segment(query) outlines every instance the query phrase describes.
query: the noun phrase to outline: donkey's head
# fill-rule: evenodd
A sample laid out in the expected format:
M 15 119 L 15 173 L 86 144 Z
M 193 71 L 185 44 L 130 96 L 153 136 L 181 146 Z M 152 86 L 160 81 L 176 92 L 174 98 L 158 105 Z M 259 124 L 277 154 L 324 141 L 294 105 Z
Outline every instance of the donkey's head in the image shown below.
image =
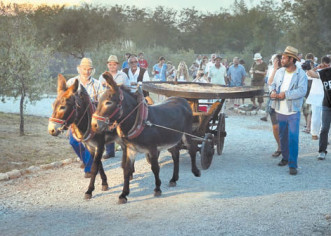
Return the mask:
M 69 125 L 74 122 L 76 114 L 76 106 L 74 94 L 75 94 L 78 88 L 78 79 L 68 88 L 66 84 L 66 80 L 63 75 L 59 74 L 58 78 L 57 97 L 53 104 L 53 111 L 52 115 L 49 119 L 48 130 L 51 135 L 56 136 L 63 130 L 68 129 Z
M 108 126 L 116 121 L 121 118 L 123 112 L 122 109 L 123 93 L 121 89 L 117 85 L 112 76 L 108 71 L 102 74 L 109 86 L 109 87 L 101 96 L 96 110 L 92 118 L 92 130 L 95 132 L 101 132 L 105 130 Z

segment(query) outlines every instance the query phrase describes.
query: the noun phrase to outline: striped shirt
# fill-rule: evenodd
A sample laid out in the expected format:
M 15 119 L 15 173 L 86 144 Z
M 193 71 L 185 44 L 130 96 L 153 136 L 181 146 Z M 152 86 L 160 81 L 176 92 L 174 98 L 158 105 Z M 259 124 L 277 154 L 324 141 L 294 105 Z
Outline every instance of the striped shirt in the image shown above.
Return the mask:
M 95 79 L 92 77 L 89 78 L 89 82 L 84 86 L 81 82 L 79 78 L 79 75 L 68 80 L 66 84 L 68 85 L 66 86 L 70 86 L 76 81 L 74 80 L 79 79 L 80 83 L 80 86 L 82 86 L 85 88 L 91 99 L 94 103 L 98 102 L 99 99 L 101 95 L 104 91 L 104 89 L 99 81 Z

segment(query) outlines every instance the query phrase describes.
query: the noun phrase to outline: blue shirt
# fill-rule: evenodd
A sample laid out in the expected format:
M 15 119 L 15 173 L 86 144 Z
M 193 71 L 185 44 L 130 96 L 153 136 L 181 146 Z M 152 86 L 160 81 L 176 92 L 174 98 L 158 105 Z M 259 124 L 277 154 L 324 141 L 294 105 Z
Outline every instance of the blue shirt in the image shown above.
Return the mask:
M 166 81 L 166 75 L 167 69 L 167 65 L 164 63 L 160 69 L 159 64 L 155 64 L 153 67 L 153 69 L 156 73 L 155 72 L 154 78 L 162 81 Z
M 303 103 L 303 99 L 306 94 L 307 88 L 308 79 L 306 74 L 302 69 L 297 67 L 296 71 L 294 73 L 290 83 L 289 88 L 285 93 L 285 98 L 287 103 L 288 111 L 291 112 L 299 112 L 301 109 Z M 283 81 L 283 80 L 285 73 L 285 68 L 283 67 L 279 69 L 278 69 L 274 77 L 273 83 L 271 85 L 271 90 L 275 90 L 277 94 L 278 92 L 279 94 Z M 280 108 L 280 103 L 278 99 L 273 99 L 272 102 L 271 107 L 276 110 Z
M 242 78 L 246 76 L 246 72 L 244 67 L 242 65 L 238 64 L 237 66 L 231 65 L 229 68 L 227 74 L 229 78 L 230 76 L 230 87 L 239 86 L 243 86 L 242 82 L 243 82 Z
M 122 69 L 127 68 L 129 68 L 129 64 L 127 60 L 125 61 L 124 61 L 122 65 Z

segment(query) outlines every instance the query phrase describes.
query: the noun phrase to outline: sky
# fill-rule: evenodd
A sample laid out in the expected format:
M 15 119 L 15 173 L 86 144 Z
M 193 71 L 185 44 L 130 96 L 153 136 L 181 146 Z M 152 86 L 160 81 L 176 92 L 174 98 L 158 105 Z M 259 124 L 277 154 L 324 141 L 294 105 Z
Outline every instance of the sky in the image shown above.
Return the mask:
M 139 8 L 154 8 L 159 5 L 165 6 L 166 7 L 173 8 L 178 10 L 184 8 L 190 8 L 194 6 L 197 10 L 204 12 L 213 12 L 218 11 L 221 7 L 224 8 L 229 9 L 235 0 L 165 0 L 161 1 L 153 0 L 83 0 L 85 1 L 79 0 L 46 0 L 48 1 L 42 0 L 2 0 L 5 4 L 12 3 L 20 3 L 43 4 L 60 4 L 77 5 L 81 3 L 95 4 L 108 5 L 116 5 L 114 4 L 123 5 L 135 5 Z M 249 8 L 258 4 L 259 0 L 244 0 Z

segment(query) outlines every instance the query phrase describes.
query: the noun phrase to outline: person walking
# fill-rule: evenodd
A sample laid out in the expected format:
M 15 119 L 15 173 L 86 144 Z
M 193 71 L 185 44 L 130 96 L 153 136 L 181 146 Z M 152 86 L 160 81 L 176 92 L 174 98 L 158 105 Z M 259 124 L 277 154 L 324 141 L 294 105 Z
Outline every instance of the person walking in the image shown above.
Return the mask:
M 67 85 L 69 88 L 78 78 L 79 86 L 83 86 L 85 88 L 91 99 L 92 103 L 96 104 L 103 90 L 103 88 L 100 82 L 92 77 L 94 73 L 94 69 L 91 58 L 83 58 L 77 68 L 79 75 L 68 80 Z M 83 163 L 84 167 L 85 174 L 85 178 L 91 178 L 91 168 L 93 161 L 93 157 L 86 147 L 84 146 L 82 142 L 77 141 L 74 137 L 70 128 L 69 133 L 69 142 L 77 155 Z
M 251 86 L 257 86 L 263 88 L 264 88 L 265 78 L 268 68 L 267 64 L 262 60 L 262 57 L 260 53 L 255 53 L 254 56 L 254 62 L 250 70 L 250 72 L 252 76 Z M 259 104 L 258 108 L 261 109 L 262 107 L 263 100 L 263 96 L 258 96 L 257 99 Z M 255 100 L 255 97 L 252 97 L 251 100 L 255 109 L 257 108 Z
M 299 138 L 300 116 L 300 111 L 303 103 L 303 99 L 307 91 L 307 75 L 303 70 L 295 65 L 296 61 L 299 60 L 298 56 L 298 50 L 292 46 L 288 46 L 283 53 L 281 61 L 282 68 L 278 69 L 274 77 L 273 83 L 271 85 L 271 90 L 270 97 L 272 99 L 272 108 L 274 108 L 277 114 L 277 119 L 279 123 L 279 133 L 282 156 L 282 160 L 277 164 L 280 166 L 289 166 L 289 175 L 297 175 L 297 163 L 299 148 Z
M 152 70 L 152 74 L 156 80 L 165 81 L 166 81 L 167 64 L 165 64 L 165 59 L 162 55 L 161 57 L 159 57 L 158 63 L 154 65 Z
M 130 85 L 129 80 L 126 74 L 118 70 L 119 64 L 118 59 L 116 55 L 110 55 L 107 61 L 107 67 L 109 72 L 113 77 L 114 81 L 119 85 L 125 84 L 124 85 L 128 86 Z M 106 153 L 103 155 L 103 159 L 107 159 L 113 157 L 115 157 L 115 145 L 114 143 L 110 143 L 105 145 L 105 149 Z M 102 85 L 105 90 L 108 86 L 106 81 L 101 74 L 99 78 L 99 80 Z
M 281 148 L 279 134 L 279 124 L 276 115 L 275 108 L 274 110 L 271 106 L 271 99 L 269 98 L 268 100 L 267 109 L 266 109 L 268 112 L 269 113 L 272 125 L 273 134 L 277 144 L 277 149 L 272 155 L 272 157 L 277 157 L 281 155 Z M 281 68 L 281 59 L 282 55 L 278 54 L 274 54 L 271 59 L 273 67 L 269 74 L 268 75 L 268 81 L 267 81 L 269 88 L 269 93 L 271 90 L 271 84 L 273 83 L 274 77 L 278 69 Z
M 144 55 L 142 52 L 138 54 L 138 63 L 140 67 L 146 69 L 147 71 L 148 67 L 148 63 L 146 59 L 145 60 Z
M 233 59 L 233 63 L 229 68 L 227 72 L 227 76 L 228 82 L 229 87 L 239 87 L 243 86 L 246 75 L 246 73 L 245 69 L 243 65 L 239 64 L 239 59 L 238 57 L 234 57 Z M 239 107 L 240 100 L 238 99 L 233 99 L 233 102 L 231 102 L 235 107 Z
M 221 56 L 216 56 L 215 60 L 215 64 L 211 67 L 207 75 L 210 82 L 210 83 L 222 85 L 226 85 L 226 80 L 225 82 L 226 75 L 227 75 L 225 66 L 222 65 L 221 62 L 222 59 Z
M 319 79 L 322 81 L 324 89 L 324 95 L 322 107 L 322 125 L 320 134 L 319 145 L 319 151 L 318 160 L 325 160 L 327 152 L 328 139 L 331 120 L 331 68 L 329 67 L 328 67 L 316 72 L 314 70 L 310 70 L 306 73 L 310 76 L 315 79 Z

